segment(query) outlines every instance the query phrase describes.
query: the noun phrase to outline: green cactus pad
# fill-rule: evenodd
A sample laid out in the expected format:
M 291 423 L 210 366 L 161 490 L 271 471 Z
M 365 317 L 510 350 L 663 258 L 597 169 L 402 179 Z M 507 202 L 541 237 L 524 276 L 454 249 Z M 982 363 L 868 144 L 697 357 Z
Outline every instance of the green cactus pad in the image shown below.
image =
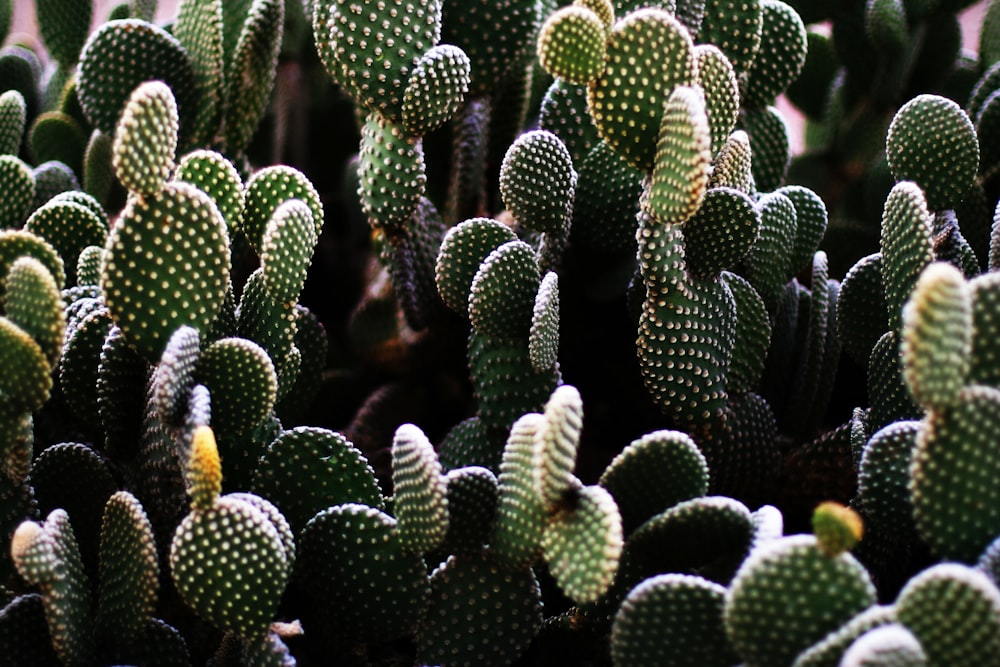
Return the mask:
M 142 200 L 132 200 L 122 213 L 110 236 L 102 268 L 101 288 L 112 315 L 132 344 L 152 362 L 158 359 L 170 335 L 178 326 L 189 325 L 200 331 L 208 331 L 225 297 L 229 268 L 229 245 L 225 225 L 217 208 L 208 196 L 191 185 L 175 182 L 167 185 L 162 192 Z
M 511 428 L 500 467 L 497 518 L 490 541 L 491 551 L 497 560 L 515 569 L 529 567 L 541 553 L 541 542 L 546 519 L 546 509 L 536 489 L 534 479 L 534 454 L 536 433 L 540 430 L 545 418 L 539 413 L 527 413 L 520 417 Z
M 75 416 L 88 426 L 95 428 L 100 426 L 97 397 L 92 388 L 96 386 L 100 355 L 110 329 L 114 326 L 109 312 L 104 306 L 100 306 L 74 322 L 70 321 L 59 365 L 58 381 L 67 404 Z
M 901 324 L 902 309 L 914 287 L 921 272 L 934 258 L 932 247 L 932 219 L 923 193 L 917 184 L 907 181 L 903 181 L 895 185 L 885 201 L 881 229 L 882 275 L 890 328 L 897 331 Z
M 464 51 L 453 45 L 437 45 L 421 55 L 415 63 L 404 92 L 402 101 L 401 118 L 402 127 L 410 135 L 420 137 L 437 129 L 454 116 L 464 100 L 470 84 L 470 62 Z
M 734 347 L 727 375 L 727 388 L 728 392 L 749 391 L 757 386 L 763 373 L 771 338 L 772 327 L 762 300 L 750 283 L 735 273 L 723 272 L 722 277 L 734 297 L 736 308 L 736 327 Z
M 727 593 L 725 612 L 727 634 L 741 657 L 763 667 L 789 664 L 797 654 L 843 624 L 853 616 L 875 603 L 875 589 L 865 569 L 849 553 L 830 558 L 821 552 L 813 535 L 797 535 L 778 539 L 762 545 L 751 554 L 738 571 Z
M 576 191 L 571 229 L 571 238 L 574 243 L 578 241 L 590 248 L 617 253 L 635 252 L 636 215 L 638 211 L 638 202 L 642 191 L 643 173 L 630 165 L 604 141 L 596 144 L 586 156 L 580 168 Z
M 513 661 L 527 648 L 542 622 L 541 595 L 536 579 L 530 568 L 510 570 L 501 567 L 487 555 L 454 556 L 432 572 L 430 602 L 418 639 L 418 660 L 421 664 L 474 665 L 504 665 Z M 456 607 L 454 600 L 465 600 L 463 604 Z
M 59 202 L 52 200 L 34 211 L 25 222 L 24 229 L 46 240 L 58 252 L 66 271 L 66 282 L 71 285 L 77 283 L 76 265 L 81 252 L 88 246 L 104 246 L 109 231 L 107 221 L 101 218 L 85 205 L 68 201 L 61 194 Z
M 19 573 L 30 585 L 38 587 L 42 593 L 45 615 L 54 650 L 64 665 L 91 665 L 94 658 L 93 620 L 91 615 L 89 582 L 83 568 L 80 554 L 67 513 L 60 508 L 49 513 L 43 525 L 28 520 L 19 526 L 11 539 L 11 553 Z
M 864 448 L 859 466 L 857 503 L 867 520 L 877 529 L 900 535 L 911 535 L 914 530 L 912 501 L 909 490 L 910 476 L 910 462 L 921 428 L 921 422 L 909 420 L 895 422 L 877 431 L 868 441 Z
M 904 626 L 897 624 L 890 624 L 871 630 L 857 639 L 844 654 L 840 664 L 844 667 L 892 667 L 897 666 L 924 667 L 930 664 L 925 651 L 917 638 Z
M 837 667 L 842 664 L 841 660 L 855 640 L 872 630 L 893 624 L 896 620 L 895 607 L 886 605 L 875 605 L 861 612 L 818 642 L 801 653 L 795 660 L 792 667 Z
M 969 281 L 968 285 L 971 295 L 973 324 L 972 357 L 970 365 L 970 382 L 995 386 L 1000 386 L 1000 366 L 997 362 L 997 346 L 1000 341 L 1000 322 L 996 315 L 1000 306 L 1000 274 L 992 270 Z
M 709 187 L 730 187 L 749 195 L 754 189 L 750 140 L 746 132 L 742 130 L 735 130 L 726 140 L 719 150 L 714 162 L 709 182 Z
M 196 150 L 182 156 L 179 160 L 173 176 L 175 180 L 186 182 L 198 187 L 212 198 L 226 222 L 231 238 L 240 227 L 243 209 L 244 192 L 242 180 L 234 165 L 220 153 L 207 150 Z
M 574 602 L 581 604 L 597 601 L 610 586 L 617 570 L 623 544 L 622 520 L 613 496 L 601 486 L 588 486 L 580 488 L 571 488 L 562 494 L 562 503 L 546 527 L 542 539 L 543 554 L 551 572 L 562 591 Z
M 670 94 L 664 105 L 650 182 L 647 210 L 657 221 L 670 224 L 686 222 L 701 206 L 707 187 L 711 157 L 711 136 L 704 96 L 699 88 L 679 85 Z
M 446 233 L 436 263 L 435 278 L 439 293 L 443 301 L 456 312 L 464 316 L 468 314 L 469 300 L 472 283 L 479 270 L 481 263 L 499 246 L 517 238 L 512 229 L 497 221 L 486 218 L 474 218 L 465 221 L 452 228 Z
M 221 456 L 226 462 L 226 475 L 223 481 L 224 491 L 251 489 L 256 493 L 260 491 L 253 486 L 252 479 L 268 447 L 282 432 L 282 426 L 279 420 L 272 414 L 253 430 L 238 436 L 222 434 L 217 443 Z M 315 510 L 302 520 L 307 520 Z M 282 511 L 288 509 L 283 507 Z M 261 494 L 269 498 L 266 494 Z
M 35 194 L 35 183 L 34 176 L 30 167 L 15 155 L 0 155 L 0 188 L 5 194 L 3 202 L 0 206 L 0 229 L 20 227 L 29 213 Z
M 527 244 L 521 241 L 510 241 L 499 246 L 484 259 L 471 283 L 468 301 L 468 311 L 471 322 L 479 333 L 498 338 L 518 338 L 527 336 L 532 325 L 533 306 L 540 283 L 540 273 L 534 250 Z
M 9 89 L 0 96 L 0 155 L 17 155 L 20 149 L 26 124 L 26 115 L 27 111 L 25 98 L 20 92 L 14 89 Z
M 387 3 L 366 0 L 363 4 L 350 6 L 339 3 L 329 9 L 329 16 L 325 24 L 314 24 L 321 57 L 333 79 L 360 104 L 370 111 L 378 112 L 386 119 L 395 122 L 399 120 L 404 89 L 418 58 L 437 43 L 441 35 L 441 0 L 420 0 L 416 2 L 404 2 L 397 0 Z
M 95 129 L 91 134 L 84 152 L 83 161 L 83 174 L 82 178 L 83 190 L 99 201 L 103 202 L 107 201 L 115 181 L 114 171 L 112 167 L 113 151 L 112 153 L 113 139 L 111 134 L 104 133 Z
M 537 45 L 537 55 L 543 68 L 555 77 L 576 84 L 586 84 L 598 77 L 603 70 L 608 26 L 597 13 L 584 6 L 571 5 L 560 9 L 548 16 L 539 33 Z
M 449 471 L 446 476 L 447 502 L 449 516 L 447 533 L 442 546 L 445 553 L 464 554 L 473 554 L 481 551 L 489 540 L 494 524 L 498 502 L 498 482 L 496 476 L 488 469 L 478 466 L 467 466 Z
M 265 514 L 276 530 L 284 548 L 289 570 L 293 568 L 296 554 L 295 537 L 288 522 L 277 506 L 265 498 L 249 492 L 228 493 L 222 498 L 245 502 L 253 506 Z
M 392 477 L 394 493 L 394 509 L 397 520 L 398 538 L 406 552 L 425 554 L 440 545 L 448 531 L 448 501 L 446 484 L 436 452 L 424 433 L 413 424 L 403 424 L 395 432 L 392 447 Z
M 588 153 L 599 141 L 597 129 L 587 110 L 587 88 L 583 85 L 573 84 L 558 78 L 548 89 L 542 99 L 539 114 L 538 128 L 553 133 L 560 138 L 573 158 L 573 164 L 579 167 Z
M 470 417 L 452 427 L 438 446 L 438 455 L 444 472 L 467 466 L 479 466 L 489 469 L 495 473 L 499 473 L 502 451 L 507 435 L 505 431 L 487 428 L 478 417 Z
M 42 667 L 64 667 L 53 647 L 46 620 L 42 596 L 36 592 L 17 596 L 0 610 L 0 651 L 12 664 Z
M 697 576 L 677 574 L 664 574 L 647 579 L 630 591 L 616 614 L 611 635 L 612 662 L 617 667 L 640 665 L 651 667 L 729 667 L 738 660 L 726 636 L 723 621 L 725 589 L 719 585 Z
M 318 511 L 334 505 L 356 503 L 378 508 L 382 506 L 382 496 L 373 470 L 361 452 L 340 433 L 312 427 L 299 427 L 283 433 L 270 444 L 256 468 L 253 481 L 253 489 L 276 504 L 288 520 L 295 533 L 299 533 L 308 521 Z
M 872 349 L 867 366 L 867 377 L 868 393 L 871 400 L 871 412 L 868 420 L 874 430 L 893 422 L 902 419 L 919 419 L 924 412 L 915 402 L 904 381 L 902 362 L 899 353 L 899 337 L 895 332 L 889 331 L 884 334 Z
M 52 160 L 39 165 L 32 170 L 32 176 L 35 182 L 34 196 L 29 210 L 33 211 L 46 203 L 59 194 L 80 189 L 79 182 L 71 168 L 58 160 Z
M 902 313 L 901 353 L 906 383 L 917 402 L 928 410 L 940 412 L 954 405 L 968 377 L 972 350 L 972 308 L 970 291 L 962 274 L 950 264 L 936 262 L 927 266 L 922 272 Z
M 993 454 L 992 435 L 1000 420 L 1000 391 L 991 387 L 973 385 L 962 390 L 953 406 L 946 410 L 929 414 L 914 451 L 911 487 L 916 523 L 920 535 L 933 551 L 944 558 L 972 563 L 1000 531 L 1000 513 L 997 502 L 993 501 L 995 486 L 989 483 L 1000 467 L 1000 458 Z
M 8 405 L 4 400 L 0 405 L 0 469 L 4 474 L 0 476 L 0 500 L 3 504 L 5 514 L 0 517 L 5 531 L 13 527 L 7 524 L 18 522 L 28 515 L 22 506 L 28 499 L 34 504 L 25 482 L 30 470 L 34 453 L 34 422 L 32 414 Z M 0 567 L 9 572 L 9 556 L 3 553 L 0 557 Z
M 77 2 L 72 0 L 42 2 L 36 9 L 38 26 L 42 40 L 49 55 L 63 68 L 72 69 L 76 64 L 90 27 L 92 10 L 92 4 L 88 2 Z
M 134 89 L 144 81 L 160 80 L 166 83 L 175 95 L 180 121 L 180 145 L 184 145 L 196 110 L 198 89 L 190 58 L 177 39 L 162 29 L 138 18 L 106 22 L 90 35 L 81 53 L 77 85 L 78 97 L 84 113 L 91 125 L 108 135 L 114 135 L 119 117 Z
M 290 390 L 288 396 L 278 403 L 275 409 L 279 416 L 292 418 L 296 415 L 307 412 L 317 396 L 324 381 L 324 372 L 329 344 L 326 331 L 316 315 L 304 306 L 298 303 L 295 307 L 295 329 L 294 346 L 300 351 L 302 363 L 294 385 Z
M 193 143 L 199 145 L 213 141 L 221 122 L 224 87 L 220 83 L 224 80 L 223 25 L 223 0 L 189 0 L 178 7 L 173 33 L 189 55 L 199 91 L 199 101 L 192 132 Z
M 265 287 L 272 299 L 278 302 L 293 303 L 297 301 L 306 279 L 306 275 L 317 239 L 315 223 L 309 206 L 300 200 L 293 199 L 285 202 L 276 209 L 264 232 L 260 255 Z
M 64 305 L 60 291 L 48 269 L 39 260 L 25 255 L 14 262 L 6 275 L 6 289 L 3 305 L 7 318 L 35 340 L 44 353 L 50 367 L 54 367 L 60 355 L 66 327 Z
M 126 491 L 119 491 L 109 498 L 104 508 L 101 532 L 100 585 L 95 623 L 98 635 L 102 640 L 126 646 L 135 644 L 145 634 L 147 625 L 151 621 L 157 597 L 159 568 L 152 527 L 143 507 L 133 495 Z
M 425 180 L 423 152 L 420 142 L 401 133 L 397 126 L 384 120 L 376 113 L 370 115 L 362 128 L 359 171 L 362 210 L 373 228 L 397 233 L 405 228 L 414 214 L 424 193 Z
M 650 8 L 632 13 L 616 23 L 608 40 L 605 71 L 588 88 L 589 107 L 601 137 L 635 167 L 643 171 L 651 171 L 655 161 L 657 138 L 660 134 L 665 103 L 676 85 L 691 85 L 696 77 L 691 37 L 686 29 L 667 11 Z
M 695 46 L 694 54 L 697 72 L 697 84 L 704 91 L 706 109 L 712 138 L 711 147 L 712 156 L 716 155 L 728 139 L 736 124 L 740 103 L 740 98 L 737 78 L 732 65 L 719 48 L 709 44 Z
M 620 509 L 626 535 L 653 516 L 683 501 L 701 496 L 708 492 L 709 472 L 707 462 L 695 443 L 687 434 L 679 431 L 663 430 L 649 433 L 632 442 L 613 459 L 601 476 L 599 483 L 611 493 Z
M 790 264 L 797 232 L 797 214 L 794 204 L 787 196 L 777 193 L 771 193 L 761 198 L 758 203 L 761 221 L 759 238 L 748 260 L 747 278 L 759 293 L 770 313 L 774 311 L 784 286 L 790 277 Z
M 763 4 L 761 0 L 706 0 L 703 19 L 697 35 L 697 42 L 701 44 L 713 44 L 723 51 L 732 64 L 735 71 L 739 75 L 748 71 L 751 67 L 761 44 L 761 38 L 763 26 Z
M 201 617 L 220 628 L 248 638 L 258 637 L 265 633 L 274 615 L 289 575 L 288 560 L 280 536 L 266 514 L 249 503 L 237 499 L 220 498 L 211 506 L 193 511 L 178 526 L 171 544 L 170 562 L 173 579 L 181 596 Z
M 506 206 L 520 224 L 530 229 L 554 235 L 565 230 L 571 210 L 577 177 L 570 154 L 558 136 L 545 130 L 535 130 L 521 134 L 508 149 L 501 164 L 499 180 L 500 193 Z
M 776 108 L 770 106 L 745 112 L 741 117 L 742 126 L 749 137 L 753 151 L 752 170 L 756 188 L 762 192 L 771 191 L 783 185 L 791 157 L 791 152 L 789 128 L 783 116 Z
M 116 125 L 113 148 L 113 167 L 118 178 L 124 187 L 141 197 L 152 196 L 163 189 L 174 167 L 174 160 L 177 146 L 178 114 L 175 98 L 170 88 L 161 81 L 148 81 L 138 86 L 131 94 Z
M 943 563 L 931 567 L 911 578 L 900 592 L 896 602 L 897 620 L 915 636 L 926 653 L 930 665 L 948 665 L 956 667 L 971 667 L 975 665 L 996 665 L 1000 654 L 1000 591 L 983 573 L 956 563 Z
M 534 465 L 534 485 L 546 507 L 551 511 L 564 506 L 577 496 L 580 484 L 573 474 L 583 421 L 583 402 L 578 390 L 570 385 L 560 385 L 550 396 L 544 408 L 544 420 L 540 424 L 535 436 Z
M 965 111 L 954 101 L 937 95 L 923 94 L 909 101 L 898 110 L 890 125 L 886 139 L 886 153 L 891 171 L 897 181 L 914 181 L 925 193 L 928 207 L 934 211 L 952 208 L 958 204 L 971 185 L 979 167 L 980 151 L 975 129 Z
M 240 221 L 241 229 L 255 252 L 260 255 L 262 251 L 263 237 L 268 223 L 273 217 L 276 211 L 283 203 L 292 199 L 299 199 L 308 205 L 312 213 L 316 236 L 320 234 L 323 222 L 323 207 L 318 193 L 312 183 L 300 170 L 284 165 L 277 165 L 260 169 L 246 182 L 244 212 Z
M 265 351 L 257 344 L 244 338 L 231 337 L 218 340 L 205 347 L 198 359 L 195 374 L 195 381 L 206 386 L 210 391 L 212 399 L 212 424 L 219 433 L 242 434 L 256 427 L 269 415 L 275 403 L 277 392 L 277 378 L 272 361 Z
M 533 370 L 540 373 L 553 369 L 557 361 L 559 342 L 559 323 L 560 319 L 558 277 L 557 273 L 549 271 L 541 281 L 536 295 L 528 341 L 530 358 Z
M 9 406 L 15 410 L 23 412 L 32 412 L 40 408 L 48 398 L 52 384 L 49 364 L 44 351 L 30 335 L 6 317 L 0 316 L 0 364 L 5 370 L 0 385 L 0 395 Z
M 35 164 L 56 160 L 64 163 L 72 169 L 75 174 L 82 174 L 82 162 L 86 144 L 86 137 L 79 123 L 73 117 L 58 111 L 42 113 L 34 120 L 29 131 L 29 143 L 30 153 Z
M 399 538 L 396 520 L 377 509 L 357 504 L 343 504 L 322 510 L 311 519 L 300 534 L 295 579 L 323 609 L 329 620 L 327 627 L 336 634 L 354 640 L 380 642 L 410 634 L 428 606 L 429 588 L 426 567 L 419 555 L 406 553 Z
M 262 269 L 257 269 L 248 279 L 245 285 L 238 313 L 237 334 L 258 343 L 270 356 L 278 374 L 279 386 L 279 399 L 285 364 L 293 348 L 295 332 L 295 310 L 293 305 L 276 301 L 268 295 L 264 282 Z
M 130 347 L 118 327 L 113 327 L 106 336 L 100 353 L 95 386 L 98 413 L 105 437 L 102 451 L 114 460 L 128 460 L 138 450 L 138 434 L 142 433 L 142 417 L 145 407 L 149 370 L 148 363 Z
M 170 337 L 152 377 L 152 395 L 159 418 L 166 424 L 176 426 L 181 424 L 184 420 L 190 393 L 195 383 L 194 376 L 197 363 L 201 353 L 200 336 L 197 330 L 189 326 L 180 326 Z
M 814 255 L 824 237 L 828 224 L 828 216 L 826 207 L 822 199 L 813 191 L 806 187 L 797 185 L 789 185 L 778 189 L 777 192 L 784 195 L 790 199 L 796 208 L 796 236 L 791 258 L 790 271 L 796 273 L 811 264 Z
M 226 95 L 226 116 L 225 129 L 227 151 L 237 154 L 245 150 L 265 111 L 274 87 L 285 14 L 285 3 L 281 0 L 254 0 L 247 10 L 233 51 L 227 54 L 227 69 L 225 77 Z
M 882 282 L 882 254 L 876 253 L 862 258 L 854 264 L 843 279 L 838 300 L 837 319 L 837 332 L 845 351 L 856 363 L 867 365 L 870 352 L 879 339 L 888 329 L 887 309 Z
M 788 87 L 798 76 L 806 60 L 807 48 L 807 33 L 801 18 L 793 8 L 780 0 L 760 0 L 762 11 L 761 44 L 748 71 L 748 76 L 743 88 L 743 102 L 746 107 L 759 108 L 774 103 L 776 97 Z
M 760 233 L 761 215 L 753 200 L 738 190 L 726 187 L 716 187 L 707 191 L 704 199 L 697 211 L 684 225 L 685 253 L 688 267 L 693 277 L 703 280 L 715 279 L 722 271 L 734 268 L 746 255 L 752 251 Z

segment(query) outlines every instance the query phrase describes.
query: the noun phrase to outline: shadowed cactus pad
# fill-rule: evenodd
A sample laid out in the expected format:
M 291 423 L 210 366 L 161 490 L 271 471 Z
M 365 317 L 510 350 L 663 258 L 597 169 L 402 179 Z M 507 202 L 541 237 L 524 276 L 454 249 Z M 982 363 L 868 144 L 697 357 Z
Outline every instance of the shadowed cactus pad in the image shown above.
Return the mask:
M 23 223 L 29 212 L 32 204 L 36 189 L 34 177 L 29 166 L 15 155 L 0 155 L 0 186 L 5 194 L 3 201 L 0 205 L 0 229 L 18 227 Z
M 570 154 L 558 136 L 545 130 L 536 130 L 520 135 L 508 149 L 501 164 L 499 187 L 504 203 L 519 222 L 530 229 L 552 234 L 559 233 L 564 229 L 571 211 L 577 177 Z
M 141 196 L 153 195 L 163 189 L 173 167 L 177 143 L 178 115 L 175 99 L 169 87 L 161 81 L 149 81 L 142 84 L 133 91 L 116 126 L 113 148 L 113 164 L 117 177 L 127 189 Z
M 926 192 L 927 204 L 931 210 L 949 209 L 957 205 L 972 183 L 979 166 L 979 147 L 975 129 L 965 111 L 954 101 L 937 95 L 924 94 L 910 100 L 894 116 L 886 138 L 886 152 L 890 168 L 895 179 L 915 181 Z
M 575 84 L 585 84 L 596 78 L 604 68 L 607 26 L 599 15 L 586 6 L 575 6 L 565 7 L 550 15 L 540 30 L 537 47 L 537 55 L 542 66 L 555 77 Z
M 723 615 L 726 588 L 697 576 L 677 574 L 664 574 L 647 579 L 630 591 L 616 614 L 611 636 L 612 662 L 617 667 L 640 665 L 651 667 L 728 667 L 738 661 L 725 634 Z
M 17 90 L 11 89 L 0 95 L 0 154 L 7 155 L 17 155 L 20 149 L 26 121 L 26 104 L 24 96 Z
M 7 405 L 19 411 L 31 412 L 40 408 L 48 398 L 52 383 L 49 365 L 45 353 L 36 341 L 25 331 L 5 317 L 0 316 L 0 363 L 5 370 L 0 383 L 0 394 Z
M 399 541 L 407 552 L 424 554 L 438 546 L 444 538 L 448 529 L 448 502 L 446 485 L 436 453 L 426 436 L 420 429 L 412 424 L 404 424 L 396 430 L 392 447 L 392 475 L 394 494 L 394 508 L 397 519 Z
M 259 345 L 246 339 L 234 337 L 214 341 L 203 350 L 198 360 L 195 376 L 197 382 L 206 386 L 211 394 L 212 406 L 212 424 L 221 434 L 242 434 L 260 425 L 270 413 L 276 400 L 278 383 L 272 360 Z
M 503 223 L 487 218 L 474 218 L 465 221 L 448 230 L 442 243 L 435 266 L 435 281 L 442 300 L 454 311 L 464 316 L 468 315 L 469 299 L 472 283 L 480 268 L 482 262 L 500 245 L 518 239 L 513 231 Z
M 706 0 L 704 7 L 704 16 L 697 37 L 699 44 L 711 43 L 720 48 L 730 61 L 738 75 L 747 71 L 751 66 L 760 47 L 763 22 L 763 8 L 761 0 Z
M 229 244 L 225 224 L 215 204 L 203 192 L 185 183 L 170 183 L 161 192 L 144 200 L 134 200 L 126 207 L 111 233 L 102 267 L 101 287 L 109 309 L 129 341 L 151 361 L 157 360 L 171 334 L 180 325 L 186 324 L 207 332 L 223 302 L 228 281 L 229 261 Z
M 540 373 L 554 368 L 557 361 L 559 342 L 559 324 L 560 318 L 558 274 L 550 271 L 541 281 L 535 300 L 528 342 L 530 358 L 533 370 Z

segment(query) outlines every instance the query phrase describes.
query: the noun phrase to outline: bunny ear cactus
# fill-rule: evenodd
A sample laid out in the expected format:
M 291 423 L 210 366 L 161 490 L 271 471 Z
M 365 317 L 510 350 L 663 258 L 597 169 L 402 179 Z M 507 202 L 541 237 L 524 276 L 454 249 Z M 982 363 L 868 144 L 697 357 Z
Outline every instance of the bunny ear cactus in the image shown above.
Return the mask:
M 17 155 L 20 149 L 26 124 L 26 118 L 27 110 L 24 96 L 17 90 L 11 89 L 0 95 L 0 155 Z
M 4 201 L 0 208 L 0 229 L 20 227 L 31 210 L 36 188 L 34 175 L 30 167 L 19 158 L 12 154 L 0 155 L 0 186 L 6 194 Z
M 189 55 L 199 93 L 199 100 L 191 142 L 197 146 L 214 140 L 224 113 L 224 87 L 218 85 L 225 75 L 225 55 L 223 51 L 223 0 L 187 0 L 179 5 L 173 33 Z
M 845 667 L 889 667 L 893 665 L 907 665 L 911 667 L 923 667 L 929 664 L 926 653 L 916 637 L 902 625 L 890 624 L 869 631 L 857 639 L 844 654 L 841 664 Z
M 574 84 L 586 84 L 598 77 L 604 67 L 607 33 L 609 25 L 591 8 L 574 4 L 560 9 L 549 16 L 539 32 L 537 53 L 541 66 L 555 77 Z
M 747 72 L 747 77 L 744 83 L 742 101 L 747 107 L 758 108 L 774 103 L 776 97 L 788 87 L 798 76 L 806 60 L 807 46 L 806 29 L 799 14 L 791 7 L 780 0 L 761 0 L 761 30 L 760 45 Z
M 450 45 L 437 45 L 426 51 L 416 62 L 410 75 L 402 100 L 401 121 L 404 131 L 411 136 L 421 137 L 439 128 L 457 113 L 464 100 L 469 87 L 471 66 L 468 56 L 460 48 Z
M 497 516 L 490 541 L 491 551 L 498 561 L 512 567 L 526 567 L 531 565 L 541 553 L 541 544 L 546 517 L 546 507 L 536 490 L 534 478 L 535 446 L 536 432 L 542 428 L 545 417 L 538 413 L 527 413 L 519 418 L 511 427 L 500 466 Z
M 505 204 L 519 222 L 530 229 L 550 234 L 560 234 L 567 226 L 572 207 L 577 177 L 570 154 L 561 140 L 553 133 L 543 130 L 536 130 L 522 134 L 508 149 L 500 166 L 499 184 L 501 196 Z
M 404 424 L 396 430 L 392 447 L 393 468 L 394 509 L 397 520 L 399 539 L 407 552 L 425 554 L 440 545 L 448 532 L 448 500 L 446 484 L 436 452 L 424 433 L 417 427 L 411 424 Z
M 126 103 L 116 127 L 113 149 L 113 166 L 120 182 L 130 191 L 141 197 L 149 196 L 163 190 L 173 168 L 177 144 L 178 122 L 178 113 L 174 95 L 164 82 L 153 81 L 141 84 L 134 90 Z

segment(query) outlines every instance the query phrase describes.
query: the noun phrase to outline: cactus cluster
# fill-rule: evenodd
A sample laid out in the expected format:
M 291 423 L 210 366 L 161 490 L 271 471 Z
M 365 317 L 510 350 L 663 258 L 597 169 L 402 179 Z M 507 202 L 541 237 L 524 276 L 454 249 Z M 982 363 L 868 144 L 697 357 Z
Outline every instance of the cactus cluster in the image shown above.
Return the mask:
M 852 667 L 863 665 L 1000 666 L 1000 175 L 1000 0 L 197 0 L 120 2 L 108 13 L 89 0 L 36 2 L 37 36 L 7 34 L 16 3 L 0 3 L 0 222 L 0 659 L 31 666 L 510 665 Z M 962 50 L 959 16 L 982 16 L 978 49 Z M 788 110 L 802 115 L 805 136 L 797 138 Z

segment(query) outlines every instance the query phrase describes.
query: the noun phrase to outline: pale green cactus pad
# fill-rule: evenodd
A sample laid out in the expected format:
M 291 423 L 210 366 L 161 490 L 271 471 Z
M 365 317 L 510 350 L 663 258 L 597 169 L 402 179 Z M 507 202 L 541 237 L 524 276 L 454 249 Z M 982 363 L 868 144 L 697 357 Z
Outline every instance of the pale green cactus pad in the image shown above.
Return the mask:
M 32 412 L 40 408 L 48 398 L 52 386 L 51 369 L 44 351 L 30 335 L 6 317 L 0 316 L 0 361 L 5 369 L 0 387 L 0 396 L 9 407 L 22 412 Z
M 397 522 L 398 538 L 407 553 L 425 554 L 440 545 L 448 531 L 448 501 L 446 484 L 436 452 L 424 433 L 413 424 L 403 424 L 396 430 L 392 445 L 392 458 L 393 504 Z
M 540 30 L 537 45 L 537 55 L 542 66 L 555 77 L 576 84 L 586 84 L 596 78 L 603 70 L 608 26 L 597 13 L 585 6 L 572 5 L 562 8 L 548 17 Z
M 455 115 L 464 100 L 470 84 L 470 62 L 464 51 L 453 45 L 438 45 L 428 50 L 416 61 L 403 94 L 401 114 L 401 122 L 405 131 L 412 136 L 423 136 L 439 128 Z
M 199 91 L 199 98 L 192 138 L 197 145 L 213 140 L 222 118 L 223 87 L 218 85 L 225 75 L 223 44 L 223 0 L 190 0 L 179 6 L 173 33 L 188 53 Z
M 580 483 L 573 474 L 583 421 L 583 402 L 579 391 L 571 385 L 562 385 L 553 392 L 546 403 L 544 410 L 544 420 L 540 423 L 535 435 L 534 464 L 534 486 L 548 510 L 555 510 L 575 498 L 579 490 Z
M 558 275 L 550 270 L 543 278 L 536 294 L 528 340 L 529 354 L 533 370 L 540 373 L 554 368 L 557 362 L 560 335 L 559 326 L 560 319 Z
M 740 105 L 740 98 L 737 78 L 733 66 L 719 48 L 710 44 L 702 44 L 695 47 L 694 54 L 697 72 L 697 83 L 704 93 L 706 109 L 712 138 L 711 152 L 714 157 L 726 142 L 735 127 Z
M 2 304 L 6 317 L 31 337 L 43 351 L 50 367 L 55 367 L 61 352 L 66 325 L 62 295 L 50 271 L 38 260 L 30 256 L 25 256 L 16 260 L 11 266 L 6 277 L 6 289 Z
M 844 654 L 841 663 L 842 667 L 892 667 L 896 665 L 905 665 L 909 667 L 924 667 L 930 664 L 925 651 L 917 638 L 904 626 L 897 624 L 890 624 L 871 630 L 857 639 Z
M 735 130 L 727 138 L 715 157 L 709 183 L 709 188 L 724 186 L 738 190 L 749 195 L 754 189 L 750 140 L 745 130 Z
M 541 554 L 541 542 L 546 519 L 546 509 L 539 494 L 535 490 L 533 467 L 536 434 L 544 422 L 544 416 L 537 413 L 527 413 L 519 418 L 511 427 L 500 467 L 497 518 L 490 541 L 491 551 L 495 558 L 506 565 L 515 568 L 529 567 Z
M 647 210 L 658 222 L 669 224 L 686 222 L 701 206 L 707 187 L 711 157 L 711 134 L 704 95 L 698 87 L 678 85 L 664 103 L 649 187 Z
M 225 297 L 229 270 L 229 241 L 224 222 L 218 209 L 208 196 L 193 186 L 175 181 L 154 196 L 131 201 L 111 233 L 102 267 L 101 288 L 113 316 L 131 343 L 151 361 L 158 359 L 169 337 L 177 327 L 186 324 L 202 331 L 208 331 Z

